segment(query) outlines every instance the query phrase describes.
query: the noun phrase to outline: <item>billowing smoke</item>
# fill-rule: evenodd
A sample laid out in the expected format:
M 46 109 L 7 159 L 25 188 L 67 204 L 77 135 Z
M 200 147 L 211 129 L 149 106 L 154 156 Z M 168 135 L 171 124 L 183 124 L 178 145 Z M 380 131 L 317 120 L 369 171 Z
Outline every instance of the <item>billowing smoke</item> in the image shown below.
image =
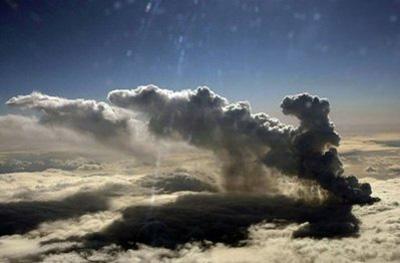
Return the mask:
M 296 116 L 300 121 L 299 127 L 288 126 L 263 113 L 252 114 L 248 102 L 229 103 L 228 100 L 216 94 L 207 87 L 200 87 L 194 90 L 187 90 L 176 92 L 150 85 L 139 87 L 133 90 L 115 90 L 109 93 L 108 98 L 110 102 L 117 106 L 141 112 L 149 116 L 149 128 L 154 134 L 163 137 L 185 140 L 196 146 L 213 150 L 223 162 L 224 174 L 224 185 L 227 190 L 250 190 L 256 185 L 264 185 L 265 174 L 268 170 L 275 169 L 284 174 L 314 181 L 336 198 L 348 203 L 368 203 L 374 200 L 371 196 L 371 186 L 366 183 L 361 184 L 354 176 L 347 177 L 343 176 L 343 168 L 335 146 L 339 145 L 340 139 L 328 117 L 330 109 L 329 101 L 307 94 L 301 94 L 284 98 L 281 106 L 284 114 Z
M 17 96 L 10 99 L 5 103 L 9 106 L 35 110 L 40 113 L 40 123 L 48 126 L 63 127 L 73 130 L 81 134 L 88 135 L 94 138 L 100 143 L 125 152 L 143 156 L 150 156 L 148 149 L 137 140 L 136 132 L 140 123 L 135 120 L 133 113 L 110 105 L 104 102 L 98 102 L 93 100 L 75 99 L 67 99 L 34 92 L 29 95 Z

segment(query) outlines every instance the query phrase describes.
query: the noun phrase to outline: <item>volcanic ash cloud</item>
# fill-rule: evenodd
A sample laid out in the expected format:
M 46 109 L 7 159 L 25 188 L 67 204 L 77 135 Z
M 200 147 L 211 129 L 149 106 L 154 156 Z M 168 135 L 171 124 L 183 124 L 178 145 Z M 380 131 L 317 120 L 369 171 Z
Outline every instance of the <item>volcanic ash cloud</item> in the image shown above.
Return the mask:
M 328 100 L 306 94 L 302 94 L 285 97 L 281 105 L 284 114 L 296 116 L 300 121 L 300 125 L 296 127 L 284 124 L 264 113 L 251 113 L 250 105 L 246 102 L 229 103 L 227 99 L 216 94 L 207 87 L 200 87 L 194 90 L 174 91 L 159 88 L 153 85 L 149 85 L 130 90 L 114 90 L 109 93 L 108 98 L 111 103 L 117 106 L 141 112 L 149 117 L 149 129 L 158 136 L 162 137 L 185 140 L 198 147 L 212 150 L 222 159 L 224 168 L 224 184 L 227 190 L 250 189 L 263 180 L 266 168 L 274 168 L 284 174 L 314 181 L 334 196 L 348 203 L 369 203 L 375 200 L 371 195 L 371 186 L 367 183 L 361 183 L 353 176 L 343 176 L 343 167 L 335 147 L 339 145 L 340 138 L 328 116 L 330 109 Z
M 49 127 L 61 127 L 69 129 L 79 134 L 89 136 L 95 139 L 97 142 L 113 149 L 137 156 L 141 156 L 152 157 L 151 149 L 143 144 L 144 138 L 140 140 L 137 135 L 140 129 L 141 122 L 137 121 L 133 113 L 110 105 L 104 102 L 99 102 L 94 100 L 76 99 L 69 99 L 43 94 L 38 92 L 34 92 L 28 95 L 22 95 L 11 98 L 6 103 L 8 106 L 25 109 L 34 110 L 40 113 L 40 123 Z

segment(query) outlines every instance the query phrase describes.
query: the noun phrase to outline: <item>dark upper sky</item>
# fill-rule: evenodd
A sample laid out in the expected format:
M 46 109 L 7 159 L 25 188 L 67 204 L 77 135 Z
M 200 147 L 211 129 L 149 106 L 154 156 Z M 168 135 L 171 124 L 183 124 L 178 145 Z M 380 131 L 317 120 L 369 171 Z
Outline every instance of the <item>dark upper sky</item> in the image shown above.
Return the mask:
M 254 1 L 222 0 L 216 1 L 182 0 L 58 1 L 30 1 L 0 0 L 0 92 L 1 104 L 12 95 L 30 93 L 33 89 L 59 96 L 104 99 L 108 91 L 115 88 L 130 88 L 149 83 L 173 89 L 191 88 L 201 85 L 207 85 L 232 100 L 248 99 L 256 110 L 278 111 L 279 102 L 284 95 L 306 91 L 331 98 L 339 117 L 366 122 L 376 119 L 387 121 L 400 113 L 398 103 L 400 96 L 400 1 L 380 0 L 283 1 L 273 0 Z

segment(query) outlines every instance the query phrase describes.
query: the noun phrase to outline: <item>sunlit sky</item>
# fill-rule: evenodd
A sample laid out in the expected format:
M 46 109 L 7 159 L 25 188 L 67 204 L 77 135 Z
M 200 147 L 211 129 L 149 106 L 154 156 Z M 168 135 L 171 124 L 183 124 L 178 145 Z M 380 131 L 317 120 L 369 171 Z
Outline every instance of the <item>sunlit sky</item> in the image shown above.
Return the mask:
M 351 0 L 325 1 L 266 1 L 237 1 L 233 0 L 207 1 L 138 0 L 102 1 L 19 1 L 8 0 L 0 2 L 0 104 L 4 103 L 9 97 L 37 90 L 48 94 L 75 98 L 80 97 L 104 100 L 108 91 L 117 88 L 130 88 L 149 83 L 176 90 L 206 85 L 233 101 L 246 99 L 252 103 L 254 110 L 278 113 L 280 101 L 284 95 L 307 91 L 330 99 L 337 122 L 369 124 L 399 122 L 400 76 L 400 1 L 355 1 Z M 2 105 L 0 111 L 5 113 L 9 111 Z

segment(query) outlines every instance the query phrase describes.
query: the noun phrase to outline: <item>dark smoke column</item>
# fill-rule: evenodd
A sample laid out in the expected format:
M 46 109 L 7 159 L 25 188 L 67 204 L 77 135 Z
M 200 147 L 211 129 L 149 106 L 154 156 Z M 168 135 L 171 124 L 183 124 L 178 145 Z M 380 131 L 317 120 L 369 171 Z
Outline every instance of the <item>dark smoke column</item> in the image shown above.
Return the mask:
M 275 168 L 284 174 L 314 181 L 331 193 L 335 197 L 347 203 L 358 204 L 369 203 L 375 201 L 371 196 L 371 188 L 369 184 L 360 184 L 355 176 L 343 177 L 343 168 L 335 147 L 339 145 L 340 139 L 328 117 L 330 109 L 329 101 L 307 94 L 289 96 L 284 99 L 281 106 L 284 114 L 296 116 L 300 121 L 300 127 L 295 127 L 284 124 L 264 113 L 252 114 L 250 105 L 246 102 L 229 103 L 227 99 L 223 98 L 206 87 L 200 87 L 194 90 L 174 91 L 159 88 L 153 85 L 149 85 L 130 90 L 114 90 L 109 93 L 108 98 L 110 102 L 120 107 L 126 108 L 145 113 L 149 118 L 149 130 L 159 137 L 163 137 L 186 141 L 198 147 L 213 150 L 223 163 L 224 188 L 229 191 L 249 191 L 262 184 L 265 177 L 264 167 Z
M 359 183 L 356 177 L 352 176 L 347 177 L 343 176 L 343 167 L 335 147 L 339 145 L 340 137 L 335 131 L 333 123 L 329 119 L 330 106 L 328 101 L 308 94 L 297 95 L 285 97 L 281 105 L 284 114 L 296 116 L 300 120 L 300 124 L 293 136 L 292 143 L 293 141 L 292 150 L 297 162 L 296 169 L 301 177 L 311 179 L 317 181 L 321 186 L 346 202 L 361 204 L 370 203 L 376 201 L 371 195 L 371 186 L 367 183 Z

